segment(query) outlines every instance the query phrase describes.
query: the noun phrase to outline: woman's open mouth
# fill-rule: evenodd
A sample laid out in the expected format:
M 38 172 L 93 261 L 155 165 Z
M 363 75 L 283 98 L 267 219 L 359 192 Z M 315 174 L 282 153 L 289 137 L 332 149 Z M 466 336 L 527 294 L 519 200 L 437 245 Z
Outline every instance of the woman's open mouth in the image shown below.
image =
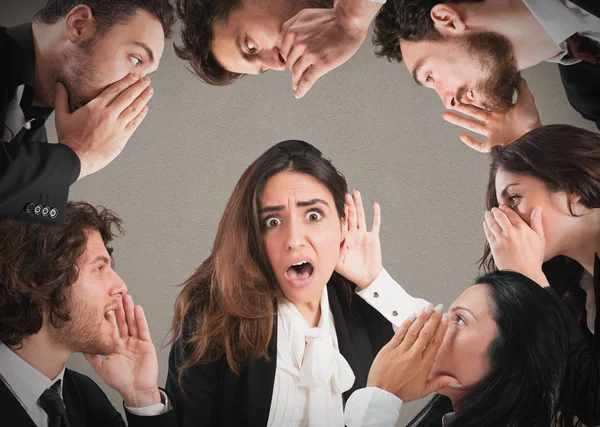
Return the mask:
M 308 261 L 303 260 L 293 264 L 287 269 L 285 274 L 286 278 L 292 286 L 305 286 L 309 284 L 311 280 L 314 270 L 313 265 Z

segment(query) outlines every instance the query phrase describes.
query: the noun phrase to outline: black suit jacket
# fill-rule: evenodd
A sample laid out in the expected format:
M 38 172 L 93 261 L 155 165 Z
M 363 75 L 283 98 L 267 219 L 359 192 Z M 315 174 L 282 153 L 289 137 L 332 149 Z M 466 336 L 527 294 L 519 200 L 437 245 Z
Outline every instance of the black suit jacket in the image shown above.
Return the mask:
M 105 394 L 93 380 L 82 374 L 66 369 L 64 374 L 63 387 L 63 398 L 71 427 L 125 427 L 126 425 L 120 414 L 112 405 Z M 12 427 L 36 427 L 25 410 L 3 381 L 0 380 L 0 414 L 2 420 L 0 424 Z M 129 427 L 177 427 L 176 411 L 172 409 L 166 413 L 156 416 L 144 417 L 136 416 L 126 411 Z
M 594 269 L 594 286 L 596 310 L 596 316 L 594 324 L 595 335 L 588 332 L 585 316 L 579 321 L 573 310 L 566 304 L 563 296 L 551 288 L 546 288 L 560 308 L 567 325 L 569 333 L 569 354 L 567 372 L 567 377 L 564 390 L 566 401 L 577 417 L 588 427 L 600 425 L 600 259 L 596 253 Z
M 52 109 L 32 106 L 35 80 L 35 54 L 32 35 L 31 23 L 12 28 L 0 27 L 0 138 L 4 129 L 7 105 L 13 99 L 17 86 L 25 84 L 25 92 L 20 103 L 27 119 L 35 119 L 30 130 L 23 129 L 8 143 L 0 141 L 0 217 L 41 224 L 56 225 L 64 223 L 66 207 L 70 185 L 77 180 L 80 172 L 80 163 L 78 157 L 68 146 L 61 144 L 48 144 L 46 132 L 44 127 L 46 119 L 50 116 Z
M 268 349 L 269 361 L 262 359 L 250 362 L 239 376 L 235 375 L 228 365 L 224 357 L 217 362 L 193 367 L 185 371 L 182 377 L 182 388 L 178 382 L 178 368 L 184 361 L 189 353 L 180 339 L 175 342 L 171 349 L 169 360 L 169 369 L 166 388 L 170 395 L 177 401 L 179 427 L 265 427 L 268 420 L 276 371 L 277 353 L 277 327 L 275 323 Z M 344 404 L 354 390 L 366 386 L 369 369 L 376 354 L 393 337 L 393 330 L 390 322 L 363 300 L 353 295 L 350 304 L 345 291 L 330 281 L 328 288 L 329 304 L 334 319 L 340 351 L 351 367 L 356 378 L 352 388 L 343 394 Z M 189 329 L 183 334 L 189 336 Z
M 573 65 L 565 65 L 559 64 L 561 78 L 569 103 L 586 119 L 594 122 L 600 131 L 600 66 L 595 66 L 585 62 L 580 62 Z M 592 14 L 600 18 L 600 0 L 570 0 L 575 4 Z

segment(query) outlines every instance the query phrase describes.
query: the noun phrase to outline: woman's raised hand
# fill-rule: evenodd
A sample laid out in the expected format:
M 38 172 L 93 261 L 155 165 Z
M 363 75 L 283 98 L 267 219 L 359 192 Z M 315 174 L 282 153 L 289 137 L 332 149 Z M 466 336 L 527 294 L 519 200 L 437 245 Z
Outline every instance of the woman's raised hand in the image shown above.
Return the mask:
M 495 264 L 499 270 L 512 270 L 520 273 L 528 277 L 544 287 L 550 286 L 542 270 L 542 264 L 544 260 L 546 242 L 542 222 L 542 211 L 541 207 L 534 209 L 531 215 L 530 226 L 512 209 L 506 205 L 501 205 L 500 208 L 495 208 L 485 213 L 484 230 Z
M 447 387 L 461 387 L 456 378 L 446 375 L 442 375 L 431 378 L 430 376 L 436 356 L 443 342 L 448 326 L 447 315 L 443 315 L 443 306 L 439 305 L 434 309 L 430 303 L 418 316 L 414 314 L 402 324 L 394 336 L 378 353 L 370 369 L 367 383 L 367 387 L 377 387 L 387 391 L 399 397 L 404 403 L 423 398 L 432 393 Z
M 367 230 L 364 208 L 360 192 L 356 189 L 350 194 L 346 194 L 345 206 L 346 228 L 346 236 L 340 247 L 340 256 L 335 270 L 362 289 L 371 284 L 380 273 L 382 269 L 381 245 L 379 235 L 381 216 L 381 211 L 378 203 L 373 204 L 373 223 L 371 231 Z

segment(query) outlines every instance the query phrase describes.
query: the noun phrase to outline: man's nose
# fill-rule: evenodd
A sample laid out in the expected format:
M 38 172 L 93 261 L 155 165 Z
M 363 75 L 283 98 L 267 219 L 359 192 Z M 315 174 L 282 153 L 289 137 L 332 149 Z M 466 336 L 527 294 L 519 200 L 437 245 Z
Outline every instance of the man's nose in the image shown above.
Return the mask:
M 452 109 L 457 103 L 454 92 L 450 91 L 442 90 L 435 89 L 438 94 L 444 105 L 447 109 Z
M 279 50 L 275 47 L 263 53 L 263 58 L 261 58 L 263 63 L 263 67 L 266 71 L 270 69 L 280 71 L 285 70 L 286 66 L 285 60 L 281 56 Z

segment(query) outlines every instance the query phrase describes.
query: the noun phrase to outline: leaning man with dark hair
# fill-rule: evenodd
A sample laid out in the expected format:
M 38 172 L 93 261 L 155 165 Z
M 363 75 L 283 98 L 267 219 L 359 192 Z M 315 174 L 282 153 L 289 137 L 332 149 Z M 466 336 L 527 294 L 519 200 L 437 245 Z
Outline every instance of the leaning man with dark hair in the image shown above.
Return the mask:
M 163 52 L 165 37 L 169 37 L 175 18 L 173 6 L 166 0 L 49 0 L 31 22 L 10 28 L 0 27 L 0 203 L 0 217 L 42 224 L 57 225 L 63 223 L 70 185 L 79 179 L 100 170 L 117 157 L 146 116 L 148 109 L 147 104 L 153 93 L 148 75 L 156 70 Z M 58 144 L 48 144 L 44 124 L 54 109 Z
M 570 103 L 585 119 L 593 121 L 600 130 L 600 0 L 388 0 L 377 16 L 374 27 L 374 41 L 378 48 L 378 54 L 392 61 L 403 61 L 417 84 L 436 91 L 446 108 L 454 110 L 443 114 L 446 120 L 488 137 L 486 142 L 478 141 L 466 133 L 461 134 L 461 140 L 472 148 L 486 152 L 494 145 L 506 145 L 531 130 L 541 125 L 534 99 L 524 80 L 520 78 L 520 71 L 545 61 L 557 63 L 566 95 Z M 515 90 L 518 94 L 517 102 L 513 104 Z
M 99 387 L 88 377 L 65 368 L 65 364 L 72 353 L 81 352 L 106 384 L 120 393 L 123 398 L 129 426 L 174 426 L 178 422 L 166 393 L 157 387 L 158 360 L 142 307 L 134 305 L 124 282 L 113 269 L 111 251 L 107 245 L 122 231 L 120 218 L 109 210 L 84 203 L 69 202 L 65 224 L 59 227 L 20 223 L 5 219 L 0 221 L 0 410 L 3 425 L 25 427 L 101 427 L 126 426 L 122 418 Z

